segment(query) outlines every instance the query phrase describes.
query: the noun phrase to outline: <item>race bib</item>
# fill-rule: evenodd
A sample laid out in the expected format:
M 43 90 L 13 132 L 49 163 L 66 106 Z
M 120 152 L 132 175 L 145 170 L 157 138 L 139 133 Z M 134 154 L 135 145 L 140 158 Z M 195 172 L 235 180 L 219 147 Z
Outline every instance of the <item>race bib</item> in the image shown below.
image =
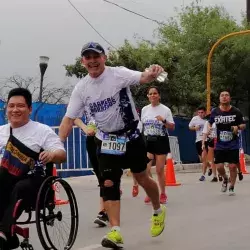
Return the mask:
M 220 140 L 220 141 L 224 142 L 228 142 L 233 140 L 233 133 L 230 131 L 221 131 L 219 136 Z
M 101 153 L 108 154 L 118 155 L 122 155 L 125 154 L 126 150 L 126 143 L 127 139 L 125 135 L 119 136 L 111 134 L 104 134 L 103 137 L 101 149 Z

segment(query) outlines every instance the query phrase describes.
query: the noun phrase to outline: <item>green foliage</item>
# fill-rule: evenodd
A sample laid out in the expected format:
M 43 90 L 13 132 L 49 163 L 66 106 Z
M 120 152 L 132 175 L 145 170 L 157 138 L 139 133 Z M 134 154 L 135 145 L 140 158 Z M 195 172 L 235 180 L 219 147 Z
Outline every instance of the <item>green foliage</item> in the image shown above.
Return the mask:
M 77 59 L 76 57 L 75 64 L 69 65 L 64 65 L 64 66 L 66 70 L 66 76 L 71 77 L 76 76 L 74 77 L 81 78 L 87 75 L 88 72 L 87 71 L 83 66 L 81 62 L 81 58 L 79 56 Z
M 246 21 L 245 17 L 242 18 L 242 24 L 238 24 L 226 11 L 223 7 L 218 6 L 212 7 L 202 7 L 198 0 L 189 6 L 184 7 L 180 10 L 176 10 L 177 14 L 174 18 L 169 19 L 166 25 L 159 26 L 158 31 L 159 41 L 155 44 L 148 41 L 141 40 L 137 42 L 136 46 L 132 45 L 129 41 L 125 40 L 124 44 L 116 51 L 109 51 L 107 65 L 114 66 L 124 66 L 131 69 L 142 71 L 151 64 L 161 64 L 169 74 L 169 82 L 161 84 L 156 83 L 160 89 L 162 102 L 172 108 L 175 114 L 186 115 L 192 115 L 196 107 L 206 103 L 206 80 L 207 60 L 208 54 L 213 45 L 218 39 L 227 34 L 249 28 Z M 223 42 L 215 51 L 212 61 L 212 105 L 218 105 L 218 92 L 222 89 L 227 89 L 231 90 L 234 105 L 239 105 L 250 99 L 250 44 L 249 35 L 245 35 L 231 38 Z M 132 92 L 135 98 L 137 106 L 140 108 L 148 103 L 146 95 L 149 84 L 132 88 Z M 81 77 L 86 74 L 78 58 L 75 65 L 69 65 L 65 66 L 68 76 L 74 76 Z

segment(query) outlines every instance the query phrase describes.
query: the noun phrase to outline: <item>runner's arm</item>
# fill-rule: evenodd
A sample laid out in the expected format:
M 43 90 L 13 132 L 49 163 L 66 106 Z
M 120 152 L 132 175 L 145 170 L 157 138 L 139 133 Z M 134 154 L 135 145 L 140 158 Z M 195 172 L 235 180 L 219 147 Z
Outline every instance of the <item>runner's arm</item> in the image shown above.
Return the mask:
M 243 130 L 246 128 L 246 125 L 244 121 L 243 115 L 238 109 L 237 119 L 236 117 L 237 124 L 240 124 L 236 126 L 232 126 L 232 130 L 234 131 Z
M 239 130 L 244 130 L 246 128 L 246 124 L 242 124 L 238 125 Z
M 197 129 L 197 128 L 194 124 L 194 120 L 193 117 L 189 124 L 189 129 L 192 131 L 196 131 Z
M 146 69 L 143 73 L 142 71 L 141 77 L 139 82 L 141 83 L 139 84 L 144 84 L 149 83 L 156 80 L 156 79 L 164 70 L 161 66 L 157 65 L 152 65 L 154 66 L 150 66 L 152 67 L 146 71 Z
M 74 124 L 74 119 L 70 118 L 66 116 L 62 119 L 62 121 L 59 128 L 59 136 L 62 142 L 64 142 L 67 138 L 71 132 L 72 128 Z
M 175 128 L 175 124 L 171 110 L 168 108 L 166 110 L 166 117 L 164 121 L 163 119 L 163 123 L 164 125 L 167 129 L 174 130 Z
M 70 99 L 65 116 L 63 118 L 59 128 L 59 136 L 62 142 L 64 142 L 69 135 L 71 131 L 74 124 L 74 120 L 77 118 L 81 117 L 82 113 L 82 112 L 84 109 L 84 104 L 81 98 L 80 93 L 83 93 L 78 88 L 78 84 L 77 84 L 72 93 Z
M 87 126 L 85 125 L 81 119 L 77 118 L 74 120 L 74 124 L 78 127 L 82 129 L 85 134 L 89 133 L 88 132 Z

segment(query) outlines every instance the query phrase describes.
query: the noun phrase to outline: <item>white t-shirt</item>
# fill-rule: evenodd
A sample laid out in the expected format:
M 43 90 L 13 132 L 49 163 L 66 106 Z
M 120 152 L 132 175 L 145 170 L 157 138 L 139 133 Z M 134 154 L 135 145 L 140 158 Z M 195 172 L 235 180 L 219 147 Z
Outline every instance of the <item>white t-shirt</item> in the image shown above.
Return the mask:
M 93 117 L 96 123 L 98 130 L 105 132 L 114 132 L 126 128 L 124 127 L 134 121 L 139 120 L 138 114 L 134 103 L 129 86 L 139 84 L 142 72 L 133 71 L 123 67 L 105 67 L 104 72 L 97 78 L 93 78 L 88 75 L 79 81 L 73 91 L 67 109 L 66 116 L 73 119 L 81 116 L 83 110 L 87 111 L 88 117 Z
M 201 141 L 202 141 L 203 137 L 203 129 L 206 122 L 206 120 L 201 118 L 200 116 L 194 116 L 190 122 L 189 125 L 189 127 L 198 126 L 200 127 L 199 130 L 196 131 L 196 142 Z
M 171 110 L 166 106 L 162 104 L 156 105 L 158 106 L 153 106 L 150 104 L 144 107 L 143 108 L 141 114 L 141 119 L 143 126 L 144 135 L 149 135 L 164 136 L 168 133 L 167 129 L 162 122 L 157 120 L 155 117 L 157 116 L 161 116 L 165 120 L 170 123 L 174 124 L 174 122 Z
M 64 150 L 65 152 L 64 146 L 59 137 L 49 126 L 30 120 L 28 123 L 21 127 L 12 129 L 12 135 L 16 138 L 26 146 L 30 149 L 38 153 L 43 149 L 47 151 Z M 0 126 L 0 155 L 3 154 L 6 145 L 10 135 L 10 124 Z M 1 162 L 1 155 L 0 160 Z
M 216 125 L 214 122 L 212 125 L 210 134 L 207 136 L 210 138 L 216 138 Z M 208 132 L 208 126 L 209 122 L 207 120 L 206 122 L 203 129 L 203 134 L 207 134 Z

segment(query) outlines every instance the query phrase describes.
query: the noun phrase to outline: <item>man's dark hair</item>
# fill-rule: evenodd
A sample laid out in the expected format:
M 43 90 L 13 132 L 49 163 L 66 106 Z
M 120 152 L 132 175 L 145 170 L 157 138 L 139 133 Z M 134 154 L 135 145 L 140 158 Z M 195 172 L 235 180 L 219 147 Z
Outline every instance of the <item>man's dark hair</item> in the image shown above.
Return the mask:
M 219 96 L 220 96 L 222 92 L 228 92 L 230 97 L 231 97 L 231 95 L 230 90 L 226 89 L 222 89 L 221 91 L 220 89 Z
M 199 106 L 197 109 L 197 111 L 201 110 L 206 111 L 206 108 L 203 106 Z
M 28 89 L 22 88 L 16 88 L 14 89 L 13 89 L 9 92 L 8 97 L 7 103 L 8 103 L 11 97 L 16 96 L 23 96 L 26 102 L 26 103 L 28 106 L 30 108 L 32 104 L 32 95 Z

